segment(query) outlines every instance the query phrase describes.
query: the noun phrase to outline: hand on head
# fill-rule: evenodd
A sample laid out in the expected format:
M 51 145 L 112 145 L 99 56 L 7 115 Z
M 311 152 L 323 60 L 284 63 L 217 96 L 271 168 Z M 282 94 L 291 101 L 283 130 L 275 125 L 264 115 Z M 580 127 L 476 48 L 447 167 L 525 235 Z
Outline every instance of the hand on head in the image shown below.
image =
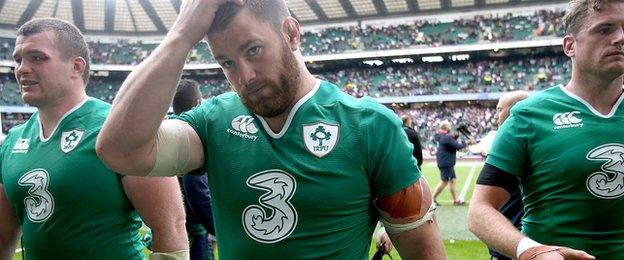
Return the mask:
M 244 5 L 245 0 L 184 0 L 181 5 L 179 14 L 169 33 L 177 36 L 192 46 L 201 40 L 206 35 L 212 24 L 216 12 L 219 8 L 222 5 L 229 2 L 240 6 Z

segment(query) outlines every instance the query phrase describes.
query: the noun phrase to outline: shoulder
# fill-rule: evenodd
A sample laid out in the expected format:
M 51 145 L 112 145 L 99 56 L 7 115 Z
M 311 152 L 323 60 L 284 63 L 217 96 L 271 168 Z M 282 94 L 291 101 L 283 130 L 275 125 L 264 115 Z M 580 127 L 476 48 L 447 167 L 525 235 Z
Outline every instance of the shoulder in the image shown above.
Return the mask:
M 402 123 L 398 116 L 392 111 L 372 98 L 368 97 L 356 98 L 340 90 L 340 88 L 334 84 L 326 81 L 321 81 L 319 88 L 314 96 L 314 102 L 316 106 L 328 107 L 332 107 L 337 110 L 343 111 L 353 115 L 357 115 L 361 119 L 380 120 L 383 122 L 392 122 L 393 124 L 398 123 L 398 126 L 402 126 Z
M 562 90 L 563 85 L 556 85 L 545 90 L 537 92 L 532 95 L 528 98 L 519 102 L 511 108 L 511 114 L 518 114 L 529 113 L 540 110 L 547 106 L 554 100 L 561 100 L 567 97 Z
M 18 135 L 21 136 L 23 132 L 27 132 L 31 129 L 38 124 L 38 112 L 33 113 L 30 118 L 26 121 L 24 123 L 13 126 L 8 132 L 5 141 L 6 141 L 12 136 Z M 37 129 L 39 128 L 34 127 Z
M 228 115 L 240 115 L 244 114 L 248 116 L 249 112 L 245 107 L 237 94 L 233 92 L 228 92 L 202 101 L 201 104 L 193 109 L 183 113 L 176 118 L 198 126 L 210 121 L 214 121 L 229 117 Z
M 85 103 L 76 113 L 75 117 L 83 123 L 85 127 L 92 128 L 101 128 L 106 118 L 109 114 L 111 106 L 110 104 L 96 98 L 91 97 Z
M 212 110 L 219 107 L 224 108 L 228 108 L 239 107 L 243 105 L 237 93 L 233 92 L 227 92 L 203 101 L 196 109 L 204 110 L 204 111 L 208 110 Z

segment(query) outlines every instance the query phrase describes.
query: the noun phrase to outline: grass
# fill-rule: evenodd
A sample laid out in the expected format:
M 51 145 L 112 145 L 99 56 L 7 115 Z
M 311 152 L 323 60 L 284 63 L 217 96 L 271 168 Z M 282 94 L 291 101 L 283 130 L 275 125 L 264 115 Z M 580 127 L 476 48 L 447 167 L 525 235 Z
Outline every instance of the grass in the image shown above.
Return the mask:
M 482 163 L 466 162 L 459 162 L 455 168 L 457 177 L 456 183 L 458 196 L 471 173 L 474 172 L 469 184 L 465 197 L 466 204 L 461 206 L 452 206 L 452 199 L 447 187 L 439 196 L 438 201 L 441 205 L 436 212 L 436 217 L 444 242 L 445 251 L 449 260 L 480 259 L 489 259 L 489 255 L 486 246 L 473 235 L 467 228 L 467 219 L 468 205 L 474 189 L 477 177 L 482 167 Z M 440 181 L 439 171 L 434 163 L 425 163 L 421 170 L 427 180 L 432 191 Z M 391 255 L 394 260 L 401 259 L 396 250 L 392 250 Z M 371 246 L 370 257 L 374 252 L 374 246 Z M 387 256 L 383 259 L 389 259 Z
M 459 162 L 455 168 L 457 176 L 457 194 L 461 192 L 464 185 L 469 178 L 471 171 L 474 172 L 469 184 L 465 197 L 466 204 L 461 206 L 452 206 L 452 200 L 448 188 L 443 191 L 438 200 L 441 205 L 438 209 L 436 214 L 438 223 L 443 239 L 446 253 L 449 260 L 480 259 L 488 259 L 489 257 L 486 246 L 475 237 L 467 228 L 467 214 L 469 201 L 472 195 L 477 177 L 483 163 L 465 162 Z M 435 163 L 425 163 L 422 168 L 423 174 L 427 180 L 432 191 L 440 181 L 439 172 Z M 394 260 L 401 259 L 396 250 L 392 250 L 391 255 Z M 15 254 L 14 260 L 22 259 L 21 252 Z M 370 257 L 375 253 L 375 246 L 371 244 Z M 145 255 L 149 255 L 148 250 Z M 389 257 L 384 257 L 384 259 L 389 259 Z

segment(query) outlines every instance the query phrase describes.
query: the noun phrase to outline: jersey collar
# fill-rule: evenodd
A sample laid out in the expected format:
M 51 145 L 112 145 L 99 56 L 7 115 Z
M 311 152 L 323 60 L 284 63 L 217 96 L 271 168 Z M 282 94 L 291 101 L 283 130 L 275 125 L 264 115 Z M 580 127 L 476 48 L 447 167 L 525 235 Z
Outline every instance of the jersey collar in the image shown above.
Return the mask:
M 611 118 L 617 110 L 624 97 L 624 95 L 620 92 L 620 96 L 613 106 L 611 110 L 608 114 L 604 115 L 595 109 L 587 102 L 585 100 L 566 89 L 564 85 L 559 85 L 560 89 L 567 95 L 572 98 L 580 102 L 586 106 L 592 113 L 599 117 L 604 118 Z
M 318 80 L 314 87 L 295 104 L 292 109 L 289 113 L 286 121 L 284 125 L 279 133 L 275 133 L 269 126 L 265 120 L 262 116 L 256 114 L 262 125 L 262 126 L 269 136 L 275 139 L 279 139 L 285 134 L 289 127 L 295 114 L 298 110 L 304 103 L 315 95 L 319 88 L 322 81 Z
M 54 127 L 52 132 L 51 133 L 48 137 L 49 138 L 44 138 L 43 129 L 39 116 L 37 117 L 37 121 L 39 125 L 39 133 L 40 141 L 43 142 L 47 142 L 55 133 L 63 120 L 68 116 L 83 106 L 87 101 L 91 99 L 89 96 L 82 101 L 74 107 L 68 111 L 62 116 Z

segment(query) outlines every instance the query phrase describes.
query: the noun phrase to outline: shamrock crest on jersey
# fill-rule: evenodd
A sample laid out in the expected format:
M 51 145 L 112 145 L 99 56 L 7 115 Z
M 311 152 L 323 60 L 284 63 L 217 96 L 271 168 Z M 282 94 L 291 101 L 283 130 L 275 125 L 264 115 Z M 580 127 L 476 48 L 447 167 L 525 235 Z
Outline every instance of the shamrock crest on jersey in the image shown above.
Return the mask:
M 332 151 L 335 147 L 339 138 L 339 126 L 320 122 L 315 124 L 307 125 L 303 125 L 303 137 L 306 148 L 313 154 L 319 158 L 323 157 Z
M 82 138 L 84 134 L 84 130 L 80 130 L 74 129 L 74 130 L 63 132 L 61 136 L 60 145 L 61 150 L 65 153 L 68 153 L 77 147 L 78 144 Z

